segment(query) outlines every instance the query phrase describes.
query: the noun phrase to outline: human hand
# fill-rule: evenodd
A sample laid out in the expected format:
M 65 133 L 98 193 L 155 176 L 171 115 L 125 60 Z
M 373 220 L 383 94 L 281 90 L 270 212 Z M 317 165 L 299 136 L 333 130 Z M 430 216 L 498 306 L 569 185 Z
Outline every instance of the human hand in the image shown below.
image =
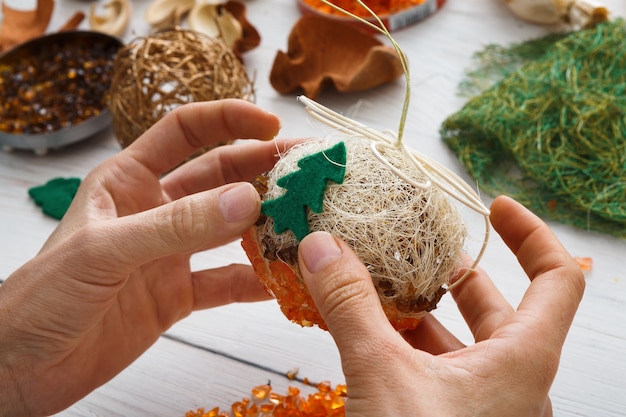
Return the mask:
M 224 100 L 183 106 L 167 115 L 129 147 L 98 166 L 84 180 L 69 210 L 37 256 L 9 277 L 0 290 L 0 416 L 47 415 L 65 408 L 114 376 L 144 352 L 169 326 L 194 311 L 233 302 L 265 300 L 269 296 L 249 266 L 235 265 L 195 272 L 190 269 L 190 258 L 193 253 L 222 245 L 237 238 L 256 221 L 260 212 L 260 196 L 251 184 L 233 182 L 249 180 L 274 166 L 277 142 L 248 141 L 244 144 L 218 147 L 177 168 L 182 161 L 202 147 L 239 138 L 271 139 L 280 127 L 276 117 L 245 101 Z
M 507 197 L 498 197 L 491 206 L 491 222 L 518 260 L 532 281 L 516 311 L 511 307 L 484 272 L 478 268 L 451 292 L 477 343 L 466 347 L 430 315 L 415 330 L 401 335 L 394 330 L 384 315 L 368 272 L 346 245 L 325 233 L 314 233 L 304 238 L 299 247 L 302 273 L 315 302 L 338 346 L 348 389 L 346 416 L 505 416 L 509 417 L 552 416 L 552 410 L 548 393 L 557 371 L 562 347 L 584 289 L 584 277 L 574 261 L 543 222 L 517 203 Z

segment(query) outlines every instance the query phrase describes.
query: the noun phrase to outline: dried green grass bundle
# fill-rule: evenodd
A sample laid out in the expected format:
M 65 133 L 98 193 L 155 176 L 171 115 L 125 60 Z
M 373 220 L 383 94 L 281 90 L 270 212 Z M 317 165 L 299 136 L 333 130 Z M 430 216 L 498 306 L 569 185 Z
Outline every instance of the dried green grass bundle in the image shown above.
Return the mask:
M 465 91 L 485 90 L 444 122 L 441 129 L 442 138 L 456 154 L 483 190 L 490 194 L 508 194 L 540 215 L 585 229 L 599 231 L 626 238 L 626 24 L 620 19 L 569 34 L 558 34 L 508 47 L 490 46 L 478 54 L 481 66 L 468 74 L 468 78 L 460 87 Z M 501 78 L 493 85 L 494 78 Z

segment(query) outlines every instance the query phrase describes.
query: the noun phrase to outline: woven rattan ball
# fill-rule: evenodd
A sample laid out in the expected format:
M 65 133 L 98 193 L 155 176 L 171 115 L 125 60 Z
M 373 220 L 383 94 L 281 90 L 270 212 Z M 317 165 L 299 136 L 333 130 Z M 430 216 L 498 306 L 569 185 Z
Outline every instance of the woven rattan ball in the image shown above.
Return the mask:
M 211 38 L 196 32 L 180 29 L 173 29 L 135 39 L 119 51 L 116 57 L 111 85 L 109 106 L 112 113 L 113 129 L 118 141 L 122 147 L 126 147 L 168 112 L 186 103 L 216 100 L 227 98 L 237 98 L 254 101 L 254 85 L 248 77 L 244 66 L 231 49 L 220 40 Z

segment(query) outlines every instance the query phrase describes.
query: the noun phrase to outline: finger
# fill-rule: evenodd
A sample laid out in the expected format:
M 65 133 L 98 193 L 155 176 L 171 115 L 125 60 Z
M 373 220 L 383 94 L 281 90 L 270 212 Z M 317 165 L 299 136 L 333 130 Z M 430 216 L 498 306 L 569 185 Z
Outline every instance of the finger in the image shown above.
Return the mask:
M 272 139 L 280 128 L 280 121 L 276 116 L 263 110 L 255 105 L 244 100 L 225 99 L 207 102 L 191 103 L 180 107 L 167 114 L 127 148 L 127 152 L 121 153 L 119 157 L 130 158 L 139 162 L 157 176 L 171 170 L 199 149 L 214 144 L 242 138 Z
M 104 254 L 100 258 L 104 259 L 111 258 L 112 263 L 127 267 L 131 270 L 149 261 L 173 254 L 187 254 L 223 245 L 237 238 L 256 221 L 260 212 L 260 196 L 250 183 L 235 183 L 202 193 L 195 194 L 157 207 L 153 209 L 87 227 L 89 241 L 84 243 L 94 246 Z M 116 242 L 116 246 L 109 243 Z
M 434 355 L 455 351 L 465 347 L 463 343 L 451 333 L 432 315 L 428 314 L 424 318 L 418 327 L 412 330 L 401 332 L 404 339 L 415 348 L 428 352 Z
M 278 159 L 280 154 L 295 142 L 290 140 L 277 140 L 269 142 L 255 141 L 248 141 L 240 144 L 221 146 L 186 163 L 165 176 L 161 182 L 163 188 L 166 194 L 173 200 L 183 196 L 206 190 L 232 182 L 241 181 L 251 181 L 258 175 L 271 169 Z
M 396 339 L 401 339 L 390 324 L 382 309 L 380 302 L 369 273 L 366 268 L 346 244 L 325 232 L 315 232 L 305 237 L 299 245 L 299 256 L 302 275 L 316 305 L 336 343 L 343 357 L 366 358 L 370 355 L 377 354 Z
M 476 342 L 490 338 L 494 331 L 501 326 L 504 321 L 511 317 L 514 312 L 514 310 L 484 271 L 480 268 L 476 268 L 459 284 L 453 288 L 451 292 L 456 302 L 458 307 L 473 335 Z M 466 261 L 466 264 L 471 265 L 471 261 Z
M 236 302 L 251 302 L 268 300 L 272 298 L 254 272 L 251 266 L 247 265 L 234 264 L 225 267 L 201 271 L 194 272 L 193 275 L 194 310 L 198 310 L 211 308 Z
M 514 253 L 521 265 L 532 281 L 518 308 L 522 318 L 533 320 L 532 326 L 520 326 L 518 328 L 533 332 L 533 337 L 539 337 L 546 342 L 552 341 L 552 346 L 556 346 L 560 349 L 583 294 L 585 284 L 582 272 L 545 223 L 518 203 L 508 197 L 498 197 L 493 203 L 491 209 L 491 221 L 495 229 Z

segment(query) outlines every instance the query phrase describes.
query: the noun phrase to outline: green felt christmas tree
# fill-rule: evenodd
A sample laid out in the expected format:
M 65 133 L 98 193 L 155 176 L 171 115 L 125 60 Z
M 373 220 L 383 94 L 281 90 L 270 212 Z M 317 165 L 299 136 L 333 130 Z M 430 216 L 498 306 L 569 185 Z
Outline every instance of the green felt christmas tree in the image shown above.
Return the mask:
M 308 224 L 308 212 L 306 207 L 316 213 L 322 212 L 324 195 L 328 181 L 332 181 L 338 184 L 342 183 L 345 177 L 346 149 L 344 142 L 340 142 L 328 149 L 305 157 L 297 161 L 300 169 L 277 179 L 277 185 L 286 189 L 285 193 L 276 199 L 265 201 L 262 205 L 262 212 L 274 219 L 274 230 L 277 234 L 282 233 L 289 229 L 293 232 L 298 240 L 302 240 L 310 232 Z

